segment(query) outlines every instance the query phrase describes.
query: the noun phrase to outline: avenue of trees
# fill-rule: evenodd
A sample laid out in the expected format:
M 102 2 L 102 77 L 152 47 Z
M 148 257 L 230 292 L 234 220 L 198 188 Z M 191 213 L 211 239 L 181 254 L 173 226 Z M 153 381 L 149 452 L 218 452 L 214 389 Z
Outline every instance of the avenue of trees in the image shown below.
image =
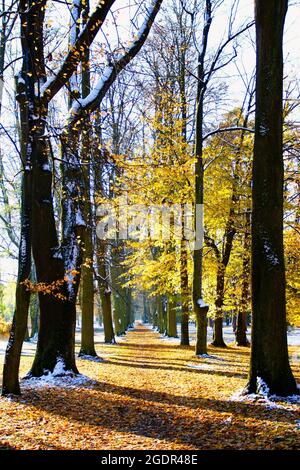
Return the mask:
M 299 131 L 295 123 L 299 99 L 296 76 L 284 76 L 283 37 L 288 0 L 255 0 L 255 10 L 249 18 L 241 20 L 239 0 L 138 0 L 132 3 L 115 0 L 53 0 L 3 0 L 1 5 L 0 70 L 0 153 L 1 257 L 18 263 L 13 316 L 6 312 L 4 286 L 0 285 L 0 325 L 9 335 L 4 364 L 2 395 L 20 394 L 19 369 L 23 341 L 37 336 L 35 359 L 27 376 L 40 377 L 61 363 L 66 374 L 78 374 L 75 355 L 75 331 L 78 323 L 81 327 L 80 357 L 95 357 L 94 330 L 96 318 L 104 327 L 104 342 L 113 344 L 132 326 L 137 316 L 137 302 L 143 320 L 171 338 L 180 335 L 181 346 L 189 345 L 189 323 L 196 322 L 196 355 L 207 354 L 207 327 L 213 326 L 213 346 L 224 348 L 223 325 L 225 320 L 233 322 L 237 346 L 251 348 L 248 382 L 244 393 L 257 393 L 262 379 L 272 394 L 283 396 L 297 394 L 297 386 L 290 367 L 287 340 L 287 326 L 299 325 L 300 214 L 299 209 Z M 252 49 L 256 56 L 256 68 L 244 70 L 239 56 L 243 48 Z M 231 103 L 230 88 L 235 78 L 226 73 L 234 69 L 239 76 L 239 104 Z M 154 207 L 170 210 L 166 237 L 161 213 L 153 223 Z M 118 217 L 115 233 L 109 233 L 109 215 L 100 209 L 109 206 Z M 214 35 L 225 6 L 225 33 L 216 45 Z M 191 232 L 201 231 L 203 244 L 194 246 L 185 228 L 188 223 Z M 146 225 L 130 210 L 146 206 Z M 127 240 L 123 232 L 125 215 L 134 236 Z M 251 328 L 251 342 L 246 338 L 249 324 Z M 100 235 L 102 225 L 107 236 Z

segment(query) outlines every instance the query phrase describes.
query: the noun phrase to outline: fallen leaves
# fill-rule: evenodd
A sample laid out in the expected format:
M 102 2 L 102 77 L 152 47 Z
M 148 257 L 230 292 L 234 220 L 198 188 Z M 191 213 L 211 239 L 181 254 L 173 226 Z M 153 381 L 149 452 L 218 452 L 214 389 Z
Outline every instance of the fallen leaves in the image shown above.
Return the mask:
M 195 358 L 193 348 L 182 348 L 160 339 L 158 334 L 140 325 L 136 331 L 129 332 L 125 340 L 116 345 L 98 345 L 97 352 L 105 360 L 101 363 L 78 359 L 79 371 L 94 380 L 86 387 L 84 383 L 72 388 L 53 386 L 34 388 L 22 382 L 23 396 L 15 398 L 2 398 L 0 402 L 0 448 L 35 449 L 248 449 L 300 449 L 299 424 L 300 414 L 297 405 L 283 405 L 278 409 L 269 409 L 261 403 L 232 402 L 230 396 L 245 385 L 250 351 L 232 346 L 224 350 L 213 348 L 209 351 L 212 356 L 207 358 Z M 22 373 L 27 372 L 33 357 L 22 357 Z M 299 363 L 294 365 L 294 373 L 299 376 Z

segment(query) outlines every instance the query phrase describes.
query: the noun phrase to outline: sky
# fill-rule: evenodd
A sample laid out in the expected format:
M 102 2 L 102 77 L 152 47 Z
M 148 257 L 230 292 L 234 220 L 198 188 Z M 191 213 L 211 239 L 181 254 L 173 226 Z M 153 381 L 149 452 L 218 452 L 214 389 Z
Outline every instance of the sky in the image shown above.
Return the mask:
M 286 85 L 289 78 L 294 80 L 296 77 L 299 85 L 300 73 L 300 9 L 300 2 L 296 3 L 295 1 L 290 0 L 285 24 L 284 37 L 284 70 Z M 243 40 L 239 49 L 237 60 L 228 66 L 222 72 L 223 76 L 228 78 L 229 92 L 229 97 L 239 103 L 244 92 L 244 87 L 239 75 L 237 68 L 237 61 L 239 69 L 251 75 L 255 68 L 255 52 L 254 43 L 250 40 L 250 36 L 255 41 L 255 27 L 252 27 L 251 31 Z M 226 30 L 229 6 L 232 2 L 226 0 L 220 10 L 220 14 L 214 18 L 211 30 L 210 41 L 211 46 L 216 48 L 219 43 L 220 38 Z M 240 0 L 235 23 L 237 27 L 232 30 L 237 31 L 240 25 L 250 22 L 254 19 L 254 0 Z

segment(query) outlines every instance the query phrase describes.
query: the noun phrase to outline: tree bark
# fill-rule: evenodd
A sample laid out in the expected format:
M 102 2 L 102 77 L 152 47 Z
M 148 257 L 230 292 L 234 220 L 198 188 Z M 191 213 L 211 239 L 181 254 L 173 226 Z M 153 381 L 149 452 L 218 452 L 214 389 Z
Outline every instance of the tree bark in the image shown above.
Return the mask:
M 93 222 L 91 200 L 91 158 L 90 127 L 87 121 L 83 123 L 82 142 L 82 153 L 81 162 L 83 163 L 82 172 L 82 176 L 84 180 L 84 218 L 86 226 L 84 233 L 83 244 L 84 244 L 81 283 L 82 290 L 81 305 L 82 318 L 81 337 L 81 346 L 79 355 L 98 356 L 95 350 L 94 337 L 94 296 L 93 245 L 93 231 L 92 224 Z M 90 57 L 89 48 L 86 48 L 83 55 L 82 62 L 82 98 L 86 98 L 90 92 L 90 67 L 89 63 Z M 89 11 L 89 1 L 85 0 L 83 5 L 82 18 L 83 28 L 88 21 Z
M 30 210 L 31 206 L 30 199 L 30 191 L 31 179 L 30 174 L 23 175 L 23 181 L 21 215 L 21 236 L 19 252 L 19 259 L 18 274 L 16 292 L 16 305 L 9 339 L 5 355 L 3 373 L 2 395 L 15 394 L 20 394 L 19 375 L 19 370 L 21 351 L 26 332 L 27 326 L 30 297 L 30 291 L 23 282 L 29 279 L 31 270 L 31 249 L 30 226 Z
M 161 335 L 165 334 L 164 317 L 164 313 L 163 309 L 162 298 L 161 296 L 157 296 L 157 310 L 158 326 L 158 330 Z
M 149 323 L 151 319 L 150 318 L 150 310 L 149 301 L 146 296 L 145 292 L 143 292 L 143 323 Z
M 90 179 L 90 164 L 91 158 L 89 148 L 89 143 L 90 141 L 88 133 L 89 132 L 86 128 L 86 132 L 83 136 L 82 150 L 84 154 L 81 160 L 83 163 L 82 174 L 84 185 L 84 205 L 83 213 L 84 215 L 85 229 L 83 235 L 83 249 L 81 283 L 81 309 L 82 315 L 81 338 L 81 346 L 79 354 L 80 355 L 98 356 L 95 350 L 94 337 L 94 285 L 93 262 L 94 253 L 93 252 L 93 238 L 92 219 L 91 196 L 90 192 L 91 188 Z
M 256 111 L 253 176 L 252 247 L 252 340 L 250 374 L 249 381 L 246 391 L 250 393 L 258 392 L 260 378 L 266 383 L 270 393 L 285 396 L 297 393 L 296 383 L 289 364 L 286 328 L 285 277 L 283 242 L 283 178 L 284 174 L 282 136 L 283 121 L 282 117 L 283 63 L 282 44 L 284 23 L 288 4 L 288 0 L 256 0 L 255 16 L 256 22 L 257 70 L 256 81 Z
M 29 311 L 30 315 L 31 322 L 30 339 L 34 338 L 38 333 L 39 326 L 39 306 L 38 297 L 36 294 L 31 296 L 30 307 Z
M 33 239 L 36 243 L 34 255 L 36 266 L 37 279 L 39 283 L 43 282 L 47 285 L 58 285 L 57 291 L 49 294 L 39 293 L 40 309 L 40 324 L 36 355 L 29 376 L 42 376 L 45 370 L 53 371 L 58 361 L 63 361 L 65 370 L 78 373 L 75 361 L 76 300 L 81 272 L 81 247 L 78 239 L 82 240 L 85 227 L 83 219 L 82 196 L 82 186 L 81 173 L 78 164 L 79 157 L 77 147 L 78 138 L 75 130 L 69 129 L 68 134 L 62 137 L 62 163 L 63 184 L 62 215 L 63 238 L 61 246 L 59 246 L 56 233 L 55 222 L 52 204 L 48 204 L 48 222 L 52 230 L 41 222 L 41 217 L 47 216 L 40 209 L 33 212 L 39 222 L 37 226 L 40 230 Z M 44 200 L 51 200 L 51 175 L 49 171 L 46 178 L 50 178 L 47 185 L 43 184 L 39 185 L 39 191 L 48 191 L 43 196 Z
M 246 219 L 244 241 L 243 265 L 242 282 L 242 290 L 240 304 L 238 310 L 235 333 L 236 337 L 236 342 L 238 346 L 249 346 L 249 342 L 247 338 L 247 308 L 249 299 L 250 289 L 249 280 L 250 282 L 250 248 L 251 250 L 250 241 L 250 210 L 247 210 L 246 215 Z
M 111 293 L 111 289 L 109 283 L 109 271 L 107 267 L 106 245 L 104 240 L 98 240 L 97 246 L 98 272 L 99 275 L 98 280 L 100 295 L 102 311 L 104 331 L 104 342 L 107 344 L 116 344 L 113 325 L 112 314 Z
M 126 306 L 126 320 L 127 324 L 126 325 L 126 329 L 127 329 L 134 326 L 134 313 L 132 307 L 132 293 L 130 288 L 126 288 L 125 290 Z
M 213 337 L 212 345 L 216 347 L 226 347 L 223 337 L 223 313 L 224 293 L 225 271 L 226 268 L 222 262 L 219 262 L 218 266 L 217 277 L 216 301 L 215 304 L 216 308 L 216 312 L 214 320 L 214 324 Z
M 174 297 L 175 296 L 170 295 L 168 296 L 167 313 L 167 336 L 169 337 L 173 337 L 178 338 L 177 329 L 176 306 L 176 301 Z
M 181 345 L 189 345 L 189 298 L 188 275 L 187 257 L 186 240 L 182 237 L 181 243 L 180 266 L 180 272 L 181 294 Z
M 115 334 L 118 336 L 124 335 L 126 331 L 126 299 L 125 290 L 122 286 L 123 280 L 120 279 L 121 274 L 123 274 L 123 270 L 121 264 L 122 257 L 121 253 L 123 250 L 121 243 L 117 243 L 112 249 L 112 260 L 111 273 L 113 293 L 113 316 L 114 320 Z
M 204 65 L 209 33 L 212 20 L 212 6 L 210 0 L 206 0 L 205 5 L 205 22 L 202 35 L 202 40 L 201 49 L 198 57 L 197 76 L 196 118 L 195 127 L 195 156 L 196 160 L 195 167 L 195 207 L 203 207 L 204 197 L 204 178 L 203 155 L 203 105 L 206 88 Z M 203 250 L 202 246 L 194 251 L 193 262 L 194 267 L 193 272 L 193 306 L 197 324 L 196 355 L 207 354 L 207 315 L 208 307 L 201 307 L 202 301 L 202 276 Z M 198 226 L 195 215 L 195 232 L 197 233 Z
M 158 315 L 156 306 L 157 306 L 156 298 L 151 298 L 150 307 L 150 314 L 153 327 L 153 328 L 157 328 L 158 326 Z

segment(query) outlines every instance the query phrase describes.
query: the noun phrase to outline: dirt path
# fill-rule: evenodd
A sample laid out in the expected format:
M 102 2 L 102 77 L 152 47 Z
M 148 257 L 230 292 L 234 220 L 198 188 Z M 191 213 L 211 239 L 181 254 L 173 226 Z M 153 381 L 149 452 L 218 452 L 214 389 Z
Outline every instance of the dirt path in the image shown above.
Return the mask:
M 214 449 L 218 448 L 263 449 L 299 448 L 299 409 L 293 405 L 278 409 L 268 409 L 264 403 L 247 403 L 230 401 L 229 397 L 245 385 L 249 350 L 233 347 L 222 350 L 214 348 L 210 350 L 211 358 L 195 358 L 192 348 L 178 346 L 161 339 L 157 333 L 143 326 L 138 326 L 136 330 L 128 333 L 126 339 L 115 346 L 97 345 L 99 354 L 105 359 L 100 363 L 77 359 L 80 372 L 94 380 L 71 387 L 51 386 L 33 388 L 23 381 L 23 394 L 19 399 L 0 399 L 0 445 L 26 449 Z M 28 370 L 32 357 L 22 357 L 22 371 Z M 299 364 L 295 372 L 299 375 Z

